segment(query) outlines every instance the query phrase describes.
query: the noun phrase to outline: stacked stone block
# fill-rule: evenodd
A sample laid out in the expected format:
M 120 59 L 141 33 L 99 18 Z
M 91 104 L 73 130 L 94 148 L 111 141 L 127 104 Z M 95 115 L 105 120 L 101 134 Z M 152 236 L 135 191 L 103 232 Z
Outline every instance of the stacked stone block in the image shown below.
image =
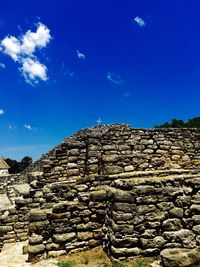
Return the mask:
M 194 129 L 134 129 L 127 125 L 119 124 L 120 125 L 99 126 L 81 131 L 63 141 L 61 144 L 44 157 L 42 161 L 45 183 L 50 183 L 57 180 L 76 179 L 80 177 L 99 175 L 109 175 L 133 171 L 170 169 L 181 168 L 179 169 L 198 168 L 200 165 L 200 134 Z
M 150 256 L 155 255 L 159 255 L 160 251 L 166 248 L 188 248 L 190 249 L 199 247 L 200 243 L 200 187 L 200 174 L 187 175 L 178 175 L 163 177 L 141 178 L 137 178 L 126 180 L 115 180 L 112 185 L 108 190 L 111 198 L 108 207 L 104 229 L 105 236 L 104 247 L 112 259 L 123 259 L 137 255 Z
M 29 208 L 30 210 L 29 204 L 31 201 L 31 199 L 25 198 L 19 198 L 15 200 L 15 205 L 10 206 L 8 209 L 0 211 L 0 251 L 4 243 L 14 243 L 14 242 L 27 240 L 27 236 L 29 223 Z
M 54 205 L 49 206 L 48 203 L 44 203 L 43 209 L 36 208 L 31 210 L 30 214 L 29 237 L 29 244 L 28 248 L 29 254 L 29 260 L 34 260 L 39 257 L 47 257 L 56 256 L 72 252 L 79 251 L 95 247 L 102 244 L 102 227 L 104 222 L 107 196 L 105 190 L 96 190 L 98 191 L 88 190 L 88 185 L 82 184 L 70 184 L 70 190 L 67 189 L 69 185 L 63 182 L 59 183 L 53 183 L 49 189 L 48 193 L 55 201 Z M 56 198 L 60 197 L 57 202 Z
M 120 259 L 137 255 L 148 255 L 157 254 L 162 248 L 170 246 L 198 246 L 198 228 L 200 224 L 198 205 L 198 185 L 200 161 L 200 134 L 194 129 L 134 129 L 127 125 L 118 125 L 100 126 L 83 130 L 69 137 L 58 146 L 44 156 L 37 164 L 43 169 L 43 173 L 29 179 L 30 187 L 29 193 L 14 201 L 14 213 L 10 212 L 6 218 L 2 212 L 0 227 L 7 227 L 0 234 L 1 239 L 0 246 L 9 239 L 13 241 L 22 240 L 16 234 L 24 233 L 23 239 L 27 238 L 27 228 L 29 244 L 28 248 L 29 260 L 34 260 L 40 257 L 50 257 L 82 250 L 103 244 L 107 252 L 115 259 Z

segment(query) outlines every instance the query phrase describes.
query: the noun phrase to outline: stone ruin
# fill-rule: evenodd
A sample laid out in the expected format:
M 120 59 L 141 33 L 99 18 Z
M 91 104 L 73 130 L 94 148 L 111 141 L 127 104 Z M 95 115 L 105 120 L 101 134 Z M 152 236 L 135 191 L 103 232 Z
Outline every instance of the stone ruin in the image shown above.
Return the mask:
M 18 175 L 11 175 L 0 180 L 0 250 L 5 243 L 28 240 L 28 246 L 23 249 L 29 254 L 29 261 L 34 261 L 42 258 L 53 257 L 96 247 L 102 246 L 112 260 L 121 260 L 139 255 L 144 256 L 159 255 L 164 248 L 178 248 L 191 249 L 200 247 L 200 133 L 195 129 L 135 129 L 125 124 L 115 124 L 98 126 L 80 131 L 66 139 L 25 172 Z

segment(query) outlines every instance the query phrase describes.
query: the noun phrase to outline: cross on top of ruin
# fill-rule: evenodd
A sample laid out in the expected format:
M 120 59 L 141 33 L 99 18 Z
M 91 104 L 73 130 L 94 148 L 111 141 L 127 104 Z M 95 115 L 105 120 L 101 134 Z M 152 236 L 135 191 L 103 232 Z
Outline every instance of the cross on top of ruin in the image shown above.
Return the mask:
M 101 119 L 99 118 L 97 121 L 97 122 L 99 126 L 101 122 L 102 123 Z

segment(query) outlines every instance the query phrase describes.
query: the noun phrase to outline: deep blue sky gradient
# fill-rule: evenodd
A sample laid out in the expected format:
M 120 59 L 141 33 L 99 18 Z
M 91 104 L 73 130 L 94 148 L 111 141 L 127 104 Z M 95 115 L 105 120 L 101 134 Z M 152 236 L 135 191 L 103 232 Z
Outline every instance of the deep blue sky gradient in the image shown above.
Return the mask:
M 0 68 L 0 109 L 4 109 L 5 113 L 0 116 L 0 155 L 18 159 L 25 155 L 30 155 L 35 159 L 58 143 L 67 136 L 82 128 L 94 126 L 99 116 L 104 123 L 128 123 L 135 127 L 150 127 L 170 120 L 175 117 L 185 119 L 200 116 L 199 108 L 200 84 L 200 0 L 105 0 L 85 0 L 29 1 L 25 0 L 15 1 L 2 1 L 0 12 L 0 41 L 9 34 L 17 37 L 30 29 L 36 31 L 35 25 L 39 20 L 49 28 L 53 38 L 47 47 L 37 53 L 38 59 L 47 66 L 49 79 L 34 86 L 26 83 L 12 59 L 0 52 L 0 62 L 6 65 L 5 69 Z M 121 77 L 124 82 L 117 85 L 108 80 L 106 76 L 109 72 Z M 133 21 L 136 16 L 142 17 L 146 23 L 146 27 L 141 27 Z M 79 60 L 76 54 L 77 48 L 86 55 L 85 60 Z M 25 123 L 37 128 L 30 131 L 24 128 Z M 66 74 L 67 70 L 74 72 L 74 77 Z M 13 129 L 8 129 L 11 124 Z

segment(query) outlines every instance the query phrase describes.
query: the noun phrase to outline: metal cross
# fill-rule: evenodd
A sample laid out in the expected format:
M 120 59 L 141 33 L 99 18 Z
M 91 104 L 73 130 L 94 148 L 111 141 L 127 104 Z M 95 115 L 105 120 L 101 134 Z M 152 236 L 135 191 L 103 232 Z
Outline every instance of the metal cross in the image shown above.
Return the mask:
M 99 118 L 97 121 L 98 125 L 103 122 L 101 120 L 100 118 Z

